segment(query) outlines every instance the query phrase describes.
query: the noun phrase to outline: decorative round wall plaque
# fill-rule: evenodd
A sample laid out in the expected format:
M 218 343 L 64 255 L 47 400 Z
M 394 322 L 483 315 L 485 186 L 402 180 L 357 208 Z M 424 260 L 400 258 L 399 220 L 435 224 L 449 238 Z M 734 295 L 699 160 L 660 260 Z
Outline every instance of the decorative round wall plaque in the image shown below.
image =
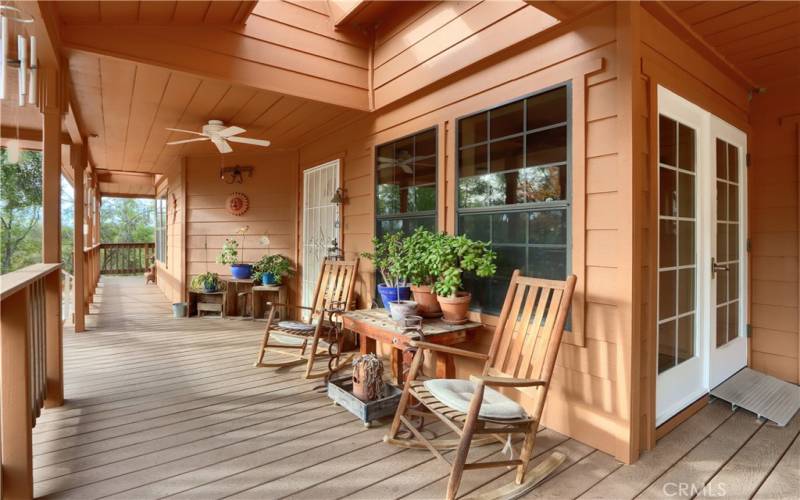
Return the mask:
M 233 192 L 226 200 L 226 208 L 231 215 L 240 216 L 247 212 L 249 205 L 249 200 L 247 196 L 243 193 L 237 192 Z

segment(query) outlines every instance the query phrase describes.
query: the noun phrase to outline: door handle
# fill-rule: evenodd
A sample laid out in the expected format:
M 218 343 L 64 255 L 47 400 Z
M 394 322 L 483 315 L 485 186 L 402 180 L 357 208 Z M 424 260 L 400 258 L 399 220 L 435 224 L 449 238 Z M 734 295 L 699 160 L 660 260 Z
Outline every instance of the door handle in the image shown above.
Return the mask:
M 729 265 L 725 264 L 718 264 L 715 259 L 715 258 L 712 257 L 711 261 L 712 279 L 715 277 L 717 272 L 728 272 L 730 269 Z

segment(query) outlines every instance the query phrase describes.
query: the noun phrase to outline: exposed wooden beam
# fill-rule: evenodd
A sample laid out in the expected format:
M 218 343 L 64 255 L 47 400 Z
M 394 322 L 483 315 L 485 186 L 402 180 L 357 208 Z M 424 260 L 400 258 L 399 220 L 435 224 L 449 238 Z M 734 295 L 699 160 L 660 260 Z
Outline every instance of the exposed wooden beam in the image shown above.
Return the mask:
M 66 115 L 65 116 L 65 125 L 72 144 L 81 145 L 83 140 L 80 128 L 77 121 L 71 101 L 68 106 Z
M 641 4 L 645 9 L 677 35 L 691 47 L 707 59 L 729 77 L 749 89 L 756 89 L 760 86 L 737 67 L 710 44 L 675 12 L 661 0 L 641 2 Z
M 259 42 L 251 41 L 250 51 L 232 43 L 224 36 L 230 34 L 222 28 L 207 26 L 111 26 L 98 24 L 93 26 L 61 25 L 61 37 L 65 48 L 77 50 L 166 68 L 264 90 L 364 111 L 368 110 L 368 95 L 365 75 L 363 88 L 344 83 L 335 72 L 327 75 L 306 74 L 293 67 L 286 67 L 286 60 L 280 60 L 269 44 L 252 45 Z M 210 39 L 220 40 L 213 51 L 206 42 Z
M 22 128 L 18 129 L 11 126 L 2 126 L 0 129 L 0 144 L 6 146 L 9 140 L 19 139 L 22 149 L 41 150 L 42 146 L 42 130 L 26 129 Z M 71 140 L 68 134 L 61 134 L 61 144 L 70 144 Z
M 110 171 L 106 170 L 97 170 L 97 181 L 103 183 L 114 183 L 125 184 L 133 186 L 142 186 L 150 188 L 155 188 L 155 178 L 154 174 L 147 173 L 133 172 Z
M 526 0 L 526 3 L 559 20 L 560 22 L 570 18 L 571 16 L 570 12 L 563 8 L 558 2 L 550 0 Z
M 252 1 L 246 1 L 241 3 L 239 8 L 234 18 L 234 24 L 245 24 L 248 18 L 258 3 L 258 0 Z
M 362 11 L 373 2 L 370 0 L 329 0 L 328 4 L 331 10 L 331 15 L 334 25 L 338 28 L 345 26 L 355 19 Z
M 143 199 L 154 199 L 156 194 L 146 194 L 130 193 L 114 192 L 110 192 L 100 191 L 99 194 L 102 197 L 122 198 Z

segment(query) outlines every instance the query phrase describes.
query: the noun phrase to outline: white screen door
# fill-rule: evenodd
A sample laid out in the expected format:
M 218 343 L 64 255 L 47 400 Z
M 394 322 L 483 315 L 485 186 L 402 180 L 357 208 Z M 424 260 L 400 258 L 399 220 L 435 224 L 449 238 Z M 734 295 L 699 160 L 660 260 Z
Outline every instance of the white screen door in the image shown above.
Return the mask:
M 333 240 L 339 241 L 339 205 L 330 202 L 335 192 L 340 187 L 339 170 L 339 160 L 335 160 L 304 171 L 303 221 L 302 284 L 302 306 L 311 306 L 314 290 L 327 249 Z
M 659 166 L 658 261 L 656 424 L 661 424 L 746 365 L 745 308 L 745 286 L 746 273 L 744 216 L 746 197 L 744 164 L 746 143 L 744 134 L 696 105 L 659 86 L 658 91 L 658 162 Z

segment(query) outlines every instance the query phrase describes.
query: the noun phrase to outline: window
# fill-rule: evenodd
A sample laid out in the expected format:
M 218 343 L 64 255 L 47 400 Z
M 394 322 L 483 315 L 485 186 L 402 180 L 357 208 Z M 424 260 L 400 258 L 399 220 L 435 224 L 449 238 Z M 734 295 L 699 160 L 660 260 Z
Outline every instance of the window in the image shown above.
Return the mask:
M 156 198 L 155 203 L 156 220 L 155 221 L 155 258 L 159 261 L 166 264 L 167 252 L 167 194 L 165 191 L 163 195 Z
M 473 293 L 473 304 L 485 312 L 498 313 L 504 300 L 509 279 L 514 269 L 518 268 L 526 275 L 550 279 L 565 279 L 570 267 L 570 150 L 568 85 L 563 85 L 509 103 L 462 118 L 457 122 L 457 160 L 458 232 L 474 239 L 490 241 L 498 256 L 497 275 L 488 279 L 465 277 L 465 287 Z
M 437 174 L 437 144 L 436 129 L 434 128 L 376 147 L 376 234 L 379 238 L 382 234 L 401 231 L 408 234 L 420 226 L 436 232 Z

